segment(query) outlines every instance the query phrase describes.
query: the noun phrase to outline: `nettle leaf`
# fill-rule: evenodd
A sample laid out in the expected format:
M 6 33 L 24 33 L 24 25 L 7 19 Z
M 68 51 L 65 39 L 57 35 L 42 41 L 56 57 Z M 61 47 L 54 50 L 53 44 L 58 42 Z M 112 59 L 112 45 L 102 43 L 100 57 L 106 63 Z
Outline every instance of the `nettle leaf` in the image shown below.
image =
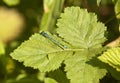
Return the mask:
M 104 32 L 106 31 L 106 27 L 102 24 L 103 23 L 97 22 L 97 16 L 93 13 L 88 13 L 86 9 L 81 9 L 78 7 L 69 7 L 65 9 L 64 13 L 61 14 L 61 18 L 58 21 L 57 25 L 58 27 L 56 31 L 57 31 L 58 35 L 53 35 L 47 32 L 43 32 L 40 34 L 35 34 L 27 41 L 26 41 L 20 46 L 12 53 L 11 54 L 12 57 L 17 60 L 24 63 L 25 66 L 29 66 L 35 68 L 36 68 L 43 72 L 48 72 L 56 69 L 60 67 L 62 62 L 63 63 L 65 64 L 65 70 L 67 74 L 68 79 L 72 80 L 71 81 L 71 83 L 98 83 L 101 78 L 106 74 L 106 70 L 105 70 L 101 68 L 93 66 L 98 62 L 91 61 L 93 57 L 97 57 L 98 51 L 100 51 L 102 44 L 106 40 L 104 36 Z M 95 62 L 91 64 L 88 64 L 92 62 Z
M 120 71 L 120 48 L 118 47 L 114 48 L 112 48 L 103 53 L 102 55 L 98 57 L 100 60 L 106 63 L 107 63 L 114 68 L 116 68 L 117 71 Z

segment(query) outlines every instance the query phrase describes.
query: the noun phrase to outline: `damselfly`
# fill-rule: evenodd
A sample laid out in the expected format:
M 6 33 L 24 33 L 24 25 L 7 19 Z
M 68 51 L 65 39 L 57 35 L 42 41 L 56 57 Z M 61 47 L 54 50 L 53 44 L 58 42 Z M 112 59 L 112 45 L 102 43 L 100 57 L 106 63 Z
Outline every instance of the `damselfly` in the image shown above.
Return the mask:
M 63 49 L 66 49 L 68 47 L 64 45 L 57 41 L 46 33 L 47 32 L 42 31 L 40 34 L 45 37 L 52 41 L 53 43 L 57 45 Z

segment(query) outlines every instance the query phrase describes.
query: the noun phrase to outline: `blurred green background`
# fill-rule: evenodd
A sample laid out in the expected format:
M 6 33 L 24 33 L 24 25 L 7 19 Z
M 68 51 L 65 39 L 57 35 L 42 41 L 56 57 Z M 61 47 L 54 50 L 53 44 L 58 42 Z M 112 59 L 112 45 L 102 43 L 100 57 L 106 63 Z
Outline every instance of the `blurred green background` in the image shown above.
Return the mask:
M 9 55 L 13 50 L 19 46 L 22 42 L 26 40 L 33 34 L 42 31 L 40 30 L 48 31 L 52 33 L 55 33 L 57 19 L 59 18 L 61 12 L 63 12 L 64 8 L 70 6 L 78 6 L 84 8 L 85 8 L 90 12 L 95 12 L 98 16 L 99 21 L 100 21 L 104 22 L 107 27 L 109 35 L 108 33 L 107 35 L 108 41 L 105 43 L 108 43 L 112 41 L 118 37 L 119 35 L 119 18 L 116 18 L 115 5 L 112 1 L 113 0 L 101 0 L 101 3 L 98 7 L 97 4 L 97 0 L 0 0 L 0 83 L 44 83 L 44 78 L 47 77 L 51 77 L 55 79 L 58 80 L 60 79 L 55 78 L 55 74 L 62 71 L 57 70 L 54 72 L 50 72 L 49 74 L 45 74 L 38 71 L 40 70 L 33 69 L 28 67 L 24 67 L 24 65 L 12 59 Z M 65 80 L 67 81 L 62 83 L 69 83 L 69 80 Z M 115 80 L 111 78 L 113 82 Z M 50 83 L 46 81 L 45 83 Z

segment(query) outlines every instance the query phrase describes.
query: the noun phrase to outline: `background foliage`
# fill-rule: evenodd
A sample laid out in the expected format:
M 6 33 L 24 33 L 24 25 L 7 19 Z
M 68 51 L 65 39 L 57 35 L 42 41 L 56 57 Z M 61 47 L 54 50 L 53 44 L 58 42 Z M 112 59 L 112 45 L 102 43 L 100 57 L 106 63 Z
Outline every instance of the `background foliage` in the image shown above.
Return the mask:
M 1 65 L 0 72 L 0 83 L 120 83 L 120 58 L 119 56 L 120 52 L 119 43 L 120 39 L 119 37 L 120 11 L 119 6 L 120 0 L 33 0 L 1 0 L 0 3 L 0 67 Z M 44 34 L 40 33 L 44 30 Z M 47 33 L 47 38 L 46 36 Z

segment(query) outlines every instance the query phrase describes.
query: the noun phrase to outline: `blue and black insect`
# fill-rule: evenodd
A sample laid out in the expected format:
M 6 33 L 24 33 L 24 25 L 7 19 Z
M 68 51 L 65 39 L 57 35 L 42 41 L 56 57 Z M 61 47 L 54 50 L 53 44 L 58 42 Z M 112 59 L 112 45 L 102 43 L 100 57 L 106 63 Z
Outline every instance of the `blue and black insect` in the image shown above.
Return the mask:
M 67 49 L 67 46 L 64 45 L 54 39 L 45 32 L 43 30 L 40 34 L 45 37 L 47 38 L 55 44 L 62 48 L 63 49 Z

